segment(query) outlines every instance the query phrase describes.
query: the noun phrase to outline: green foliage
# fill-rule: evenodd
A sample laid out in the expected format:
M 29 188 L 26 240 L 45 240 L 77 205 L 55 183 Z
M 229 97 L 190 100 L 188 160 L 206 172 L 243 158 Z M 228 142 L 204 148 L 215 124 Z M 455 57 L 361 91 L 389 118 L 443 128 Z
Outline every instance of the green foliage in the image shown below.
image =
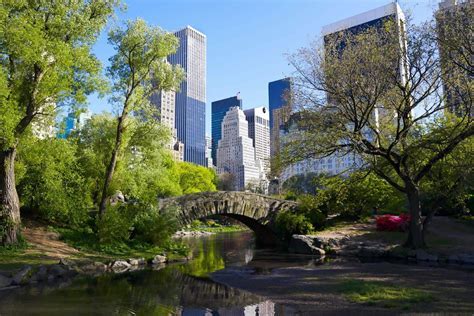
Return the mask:
M 298 213 L 304 215 L 311 223 L 314 228 L 318 230 L 324 227 L 326 222 L 327 214 L 321 211 L 319 202 L 318 198 L 312 195 L 303 195 L 298 198 L 299 205 L 298 203 Z
M 316 203 L 319 204 L 319 208 L 323 214 L 339 214 L 345 217 L 356 219 L 370 214 L 375 211 L 384 210 L 391 210 L 396 211 L 404 206 L 404 200 L 403 196 L 387 183 L 374 174 L 361 171 L 353 173 L 347 178 L 337 177 L 332 177 L 320 178 L 318 186 L 320 187 L 316 197 Z
M 33 138 L 23 142 L 19 149 L 19 162 L 16 167 L 19 175 L 18 180 L 18 190 L 22 201 L 23 207 L 38 215 L 42 218 L 56 224 L 77 226 L 83 224 L 87 218 L 87 213 L 93 204 L 87 192 L 86 182 L 76 156 L 76 146 L 66 140 L 52 138 L 41 140 Z
M 134 238 L 148 243 L 154 245 L 159 245 L 161 246 L 167 243 L 172 235 L 178 228 L 178 224 L 176 218 L 176 210 L 167 210 L 160 212 L 154 209 L 148 209 L 144 211 L 142 210 L 134 217 Z
M 214 170 L 212 169 L 190 163 L 186 162 L 178 163 L 179 183 L 181 187 L 183 194 L 199 193 L 200 192 L 216 191 L 217 176 Z
M 121 206 L 117 207 L 110 206 L 107 211 L 102 217 L 98 219 L 97 223 L 98 235 L 100 243 L 107 245 L 114 245 L 121 244 L 129 240 L 131 234 L 132 226 L 131 218 L 126 207 Z
M 275 225 L 277 230 L 280 235 L 286 239 L 288 239 L 294 234 L 305 234 L 309 233 L 314 229 L 309 219 L 302 214 L 296 214 L 289 211 L 285 211 L 279 213 L 276 218 Z
M 339 291 L 345 294 L 348 299 L 353 302 L 373 305 L 377 304 L 386 307 L 398 307 L 409 308 L 412 304 L 433 301 L 434 297 L 428 291 L 408 287 L 404 287 L 392 285 L 383 282 L 356 280 L 345 280 L 339 286 Z

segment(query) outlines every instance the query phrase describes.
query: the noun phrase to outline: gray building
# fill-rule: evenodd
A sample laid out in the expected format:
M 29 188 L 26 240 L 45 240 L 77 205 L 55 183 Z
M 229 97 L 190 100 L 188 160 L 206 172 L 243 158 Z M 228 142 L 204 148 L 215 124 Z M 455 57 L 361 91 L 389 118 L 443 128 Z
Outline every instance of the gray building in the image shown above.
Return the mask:
M 204 166 L 206 166 L 205 114 L 206 100 L 206 36 L 190 26 L 174 33 L 179 38 L 180 44 L 177 52 L 169 57 L 168 60 L 172 65 L 180 65 L 184 70 L 186 74 L 186 80 L 181 83 L 179 91 L 176 94 L 176 103 L 175 124 L 177 132 L 177 137 L 180 142 L 184 143 L 184 160 Z

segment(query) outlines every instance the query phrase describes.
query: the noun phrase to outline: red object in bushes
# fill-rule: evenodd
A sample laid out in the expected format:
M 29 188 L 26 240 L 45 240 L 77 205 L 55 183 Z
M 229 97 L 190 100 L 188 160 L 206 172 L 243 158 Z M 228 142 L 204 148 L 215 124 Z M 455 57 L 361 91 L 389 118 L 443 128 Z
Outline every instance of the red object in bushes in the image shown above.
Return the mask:
M 395 215 L 386 215 L 378 216 L 376 219 L 376 224 L 377 230 L 382 231 L 402 231 L 406 229 L 410 220 L 410 216 L 406 214 L 400 214 L 399 216 Z

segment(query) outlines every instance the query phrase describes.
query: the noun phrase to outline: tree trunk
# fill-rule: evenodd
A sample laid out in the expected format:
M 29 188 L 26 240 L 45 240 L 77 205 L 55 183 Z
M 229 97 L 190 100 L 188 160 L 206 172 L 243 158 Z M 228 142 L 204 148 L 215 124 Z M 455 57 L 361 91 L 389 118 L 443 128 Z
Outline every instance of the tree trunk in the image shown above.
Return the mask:
M 19 198 L 16 189 L 14 163 L 15 165 L 16 148 L 11 148 L 0 152 L 0 244 L 4 245 L 17 243 L 21 223 Z
M 122 141 L 122 136 L 124 128 L 123 129 L 124 119 L 124 114 L 118 118 L 118 122 L 116 134 L 116 138 L 114 146 L 112 153 L 111 159 L 107 168 L 106 172 L 104 185 L 102 191 L 102 195 L 99 207 L 99 215 L 101 218 L 104 214 L 106 209 L 108 196 L 108 191 L 111 184 L 117 161 L 118 156 Z
M 423 224 L 421 216 L 421 207 L 419 195 L 419 190 L 418 186 L 410 183 L 406 185 L 406 192 L 408 199 L 409 207 L 409 211 L 411 219 L 409 226 L 409 235 L 407 240 L 404 246 L 413 249 L 424 248 L 425 244 L 423 230 Z

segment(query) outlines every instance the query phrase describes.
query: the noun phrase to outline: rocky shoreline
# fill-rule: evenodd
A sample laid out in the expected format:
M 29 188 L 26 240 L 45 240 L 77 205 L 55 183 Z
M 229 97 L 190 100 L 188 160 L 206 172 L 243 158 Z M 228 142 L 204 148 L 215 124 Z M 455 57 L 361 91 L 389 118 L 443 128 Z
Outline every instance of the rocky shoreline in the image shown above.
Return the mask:
M 133 271 L 148 268 L 158 270 L 163 268 L 168 263 L 190 260 L 186 258 L 175 260 L 169 260 L 164 254 L 154 256 L 150 261 L 143 258 L 132 258 L 125 260 L 114 260 L 107 263 L 96 261 L 86 261 L 62 259 L 56 264 L 34 266 L 26 265 L 17 270 L 7 273 L 0 273 L 0 291 L 19 287 L 29 285 L 45 283 L 51 283 L 59 281 L 70 280 L 77 276 L 98 276 L 107 273 L 115 273 L 115 274 Z
M 405 260 L 409 262 L 425 262 L 442 264 L 465 265 L 474 266 L 474 253 L 467 253 L 444 254 L 422 249 L 416 250 L 403 249 L 390 245 L 373 242 L 363 242 L 351 240 L 350 236 L 342 236 L 331 238 L 307 235 L 293 235 L 289 243 L 288 249 L 290 253 L 313 255 L 313 256 L 322 257 L 329 255 L 347 257 L 354 257 L 370 259 L 384 259 Z

